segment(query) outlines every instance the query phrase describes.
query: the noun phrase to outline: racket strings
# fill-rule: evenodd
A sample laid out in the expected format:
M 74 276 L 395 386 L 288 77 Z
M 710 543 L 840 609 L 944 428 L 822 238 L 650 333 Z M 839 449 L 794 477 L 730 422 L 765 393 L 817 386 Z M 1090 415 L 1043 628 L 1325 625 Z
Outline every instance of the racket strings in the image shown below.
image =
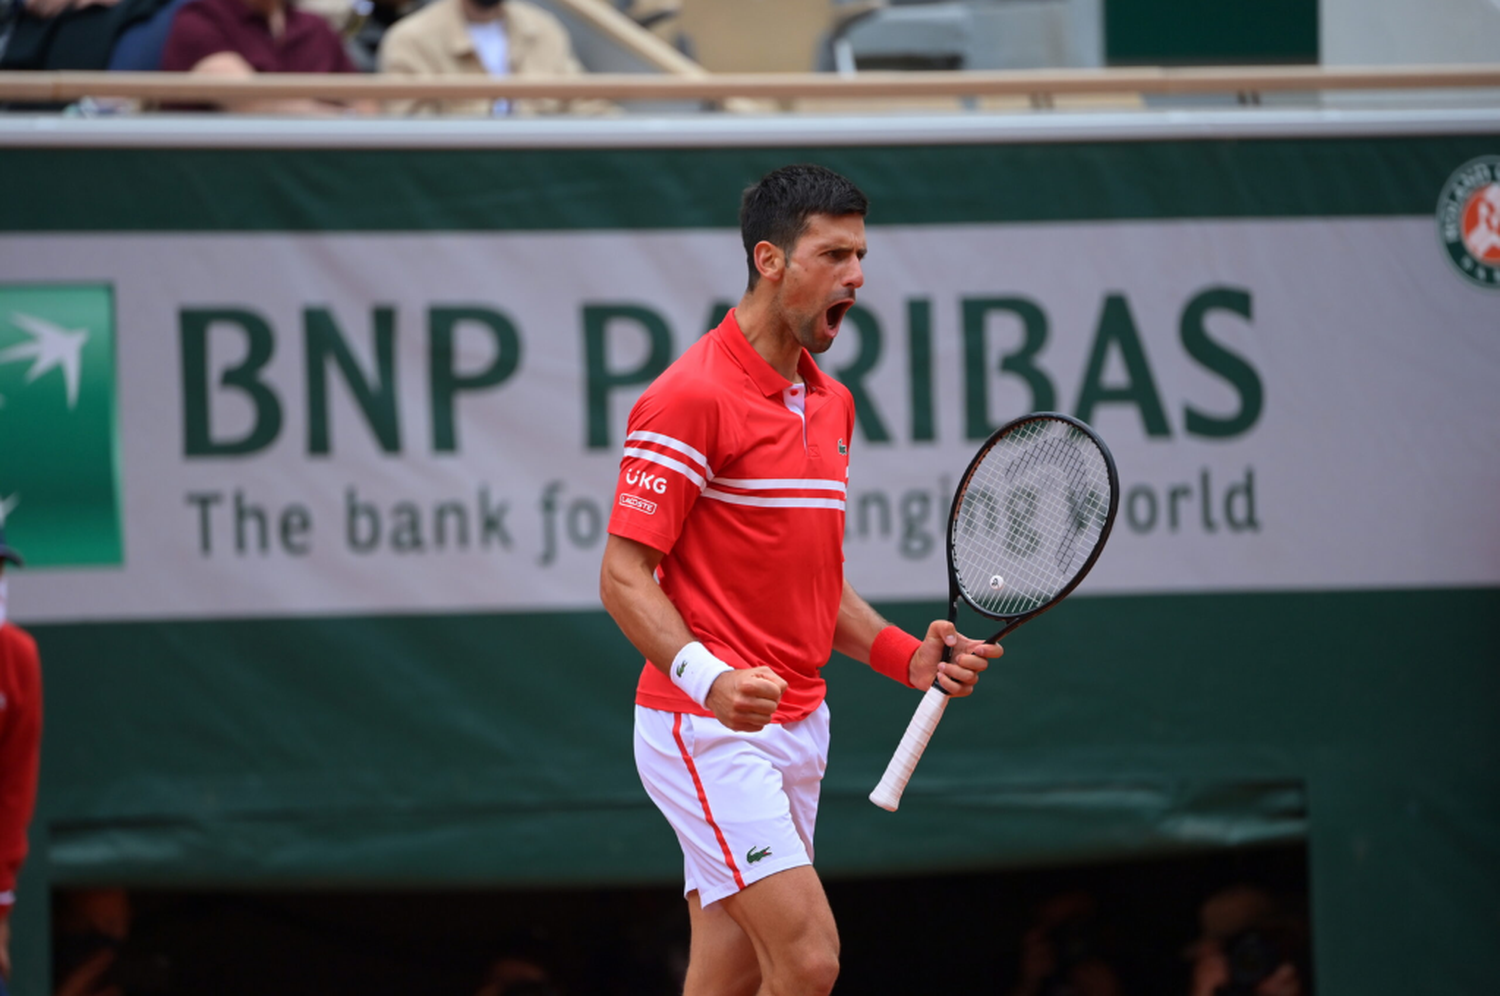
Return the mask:
M 1027 422 L 994 443 L 968 475 L 950 530 L 955 572 L 967 598 L 983 612 L 999 616 L 1026 613 L 1052 600 L 1073 580 L 1095 549 L 1108 516 L 1110 485 L 1107 459 L 1088 436 L 1058 419 Z

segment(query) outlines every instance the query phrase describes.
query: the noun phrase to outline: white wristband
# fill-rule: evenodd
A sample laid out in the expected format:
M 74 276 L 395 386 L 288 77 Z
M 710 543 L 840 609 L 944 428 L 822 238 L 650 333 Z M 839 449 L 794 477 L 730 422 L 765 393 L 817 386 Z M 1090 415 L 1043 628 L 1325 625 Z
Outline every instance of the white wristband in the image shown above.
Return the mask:
M 713 683 L 720 674 L 733 670 L 731 666 L 713 655 L 702 643 L 694 641 L 684 646 L 674 659 L 669 670 L 669 679 L 699 706 L 703 706 Z

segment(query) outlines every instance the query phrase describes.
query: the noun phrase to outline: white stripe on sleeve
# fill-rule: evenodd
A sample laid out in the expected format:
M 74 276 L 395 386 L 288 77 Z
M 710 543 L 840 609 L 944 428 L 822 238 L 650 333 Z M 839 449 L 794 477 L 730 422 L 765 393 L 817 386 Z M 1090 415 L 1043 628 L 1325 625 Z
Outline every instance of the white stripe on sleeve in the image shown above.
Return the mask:
M 626 447 L 624 451 L 625 456 L 638 458 L 678 472 L 686 477 L 701 489 L 705 486 L 705 478 L 693 468 L 673 458 L 659 452 L 631 447 Z
M 691 458 L 702 468 L 703 475 L 711 477 L 712 473 L 707 463 L 706 456 L 695 448 L 677 439 L 660 433 L 638 430 L 628 434 L 626 438 L 627 443 L 632 441 L 653 443 L 674 450 Z

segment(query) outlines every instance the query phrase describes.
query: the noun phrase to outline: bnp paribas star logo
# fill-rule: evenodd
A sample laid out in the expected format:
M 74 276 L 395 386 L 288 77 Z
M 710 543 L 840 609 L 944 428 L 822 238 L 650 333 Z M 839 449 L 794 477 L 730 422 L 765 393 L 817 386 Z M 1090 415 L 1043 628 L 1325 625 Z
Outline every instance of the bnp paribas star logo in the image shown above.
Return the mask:
M 1474 284 L 1491 290 L 1500 290 L 1500 156 L 1487 156 L 1473 160 L 1459 168 L 1449 179 L 1440 196 L 1437 213 L 1441 241 L 1457 271 Z
M 6 540 L 25 554 L 28 566 L 113 565 L 122 563 L 115 411 L 114 309 L 112 288 L 95 284 L 52 284 L 44 285 L 0 285 L 0 504 L 6 509 Z

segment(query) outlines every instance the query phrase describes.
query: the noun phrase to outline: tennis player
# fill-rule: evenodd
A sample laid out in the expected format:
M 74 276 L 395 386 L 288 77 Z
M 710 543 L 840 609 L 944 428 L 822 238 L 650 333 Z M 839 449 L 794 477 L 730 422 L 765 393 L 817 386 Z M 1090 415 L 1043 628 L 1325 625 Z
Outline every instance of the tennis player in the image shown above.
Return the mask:
M 999 647 L 962 637 L 947 620 L 934 621 L 921 640 L 887 623 L 843 578 L 844 508 L 855 416 L 851 392 L 819 371 L 811 355 L 829 349 L 862 283 L 867 199 L 849 180 L 820 166 L 796 165 L 773 171 L 745 192 L 740 211 L 750 284 L 738 306 L 650 385 L 631 412 L 601 574 L 601 599 L 625 635 L 646 657 L 636 696 L 635 755 L 643 784 L 675 830 L 685 856 L 685 888 L 692 928 L 686 996 L 796 995 L 829 993 L 838 974 L 839 943 L 831 910 L 811 862 L 819 787 L 826 764 L 829 720 L 820 670 L 835 649 L 914 689 L 938 683 L 953 696 L 968 695 Z M 945 644 L 953 649 L 952 662 L 941 663 Z

